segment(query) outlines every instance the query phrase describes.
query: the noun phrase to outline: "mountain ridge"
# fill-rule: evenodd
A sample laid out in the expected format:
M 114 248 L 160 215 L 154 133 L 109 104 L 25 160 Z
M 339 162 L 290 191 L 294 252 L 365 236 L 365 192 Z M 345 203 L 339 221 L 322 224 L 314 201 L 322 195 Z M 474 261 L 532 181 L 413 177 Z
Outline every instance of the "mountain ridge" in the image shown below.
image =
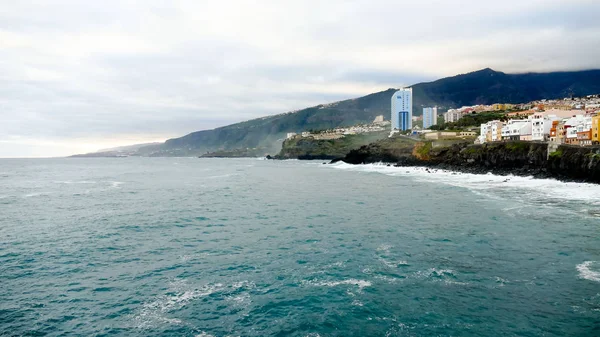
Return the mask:
M 390 98 L 397 89 L 391 88 L 360 97 L 326 104 L 321 104 L 303 109 L 249 120 L 209 130 L 196 131 L 180 137 L 169 139 L 162 144 L 141 147 L 136 155 L 145 156 L 195 156 L 214 151 L 224 151 L 238 149 L 248 149 L 254 152 L 277 153 L 287 132 L 299 132 L 312 129 L 325 129 L 371 122 L 378 115 L 383 115 L 389 120 L 390 108 Z M 561 72 L 508 74 L 488 68 L 444 78 L 429 82 L 421 82 L 410 86 L 413 90 L 413 115 L 421 115 L 422 107 L 433 106 L 452 108 L 479 104 L 510 103 L 517 104 L 545 98 L 551 99 L 600 93 L 600 70 L 566 71 Z

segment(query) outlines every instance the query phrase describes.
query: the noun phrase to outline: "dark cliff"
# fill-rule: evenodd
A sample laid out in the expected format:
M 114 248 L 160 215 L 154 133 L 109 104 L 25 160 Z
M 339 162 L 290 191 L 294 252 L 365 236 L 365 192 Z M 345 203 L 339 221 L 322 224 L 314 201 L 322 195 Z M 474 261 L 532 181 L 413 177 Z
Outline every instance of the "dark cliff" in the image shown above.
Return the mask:
M 330 159 L 343 158 L 348 152 L 386 137 L 390 133 L 387 131 L 374 132 L 352 135 L 345 135 L 344 137 L 336 139 L 315 139 L 312 137 L 296 137 L 288 139 L 283 142 L 282 148 L 278 155 L 275 156 L 276 159 Z
M 589 182 L 600 183 L 600 146 L 588 147 L 580 147 L 576 146 L 562 145 L 554 152 L 550 154 L 547 163 L 547 171 L 559 179 L 568 180 L 584 181 Z
M 384 162 L 401 166 L 423 166 L 469 173 L 484 174 L 489 172 L 502 175 L 509 175 L 532 176 L 542 178 L 555 178 L 561 180 L 600 183 L 600 147 L 585 147 L 562 145 L 548 156 L 548 144 L 532 142 L 506 142 L 477 145 L 462 143 L 446 147 L 435 148 L 431 142 L 421 142 L 410 145 L 405 143 L 399 144 L 390 139 L 382 142 L 373 143 L 350 152 L 342 161 L 352 164 L 360 164 Z

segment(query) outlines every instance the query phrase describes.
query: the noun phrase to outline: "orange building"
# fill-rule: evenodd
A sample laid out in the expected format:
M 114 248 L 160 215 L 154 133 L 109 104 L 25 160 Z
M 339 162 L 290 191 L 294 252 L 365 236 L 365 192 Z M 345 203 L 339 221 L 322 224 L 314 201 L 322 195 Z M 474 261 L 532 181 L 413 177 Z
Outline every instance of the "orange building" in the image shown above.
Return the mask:
M 535 113 L 536 112 L 532 110 L 528 110 L 526 111 L 520 111 L 507 113 L 506 116 L 511 117 L 526 117 Z
M 590 130 L 579 132 L 577 132 L 577 140 L 580 146 L 587 146 L 592 145 L 592 131 L 590 128 Z
M 556 121 L 556 120 L 552 122 L 552 125 L 550 131 L 549 137 L 551 142 L 556 142 L 557 140 L 557 135 L 558 133 L 557 128 L 558 130 L 559 121 Z

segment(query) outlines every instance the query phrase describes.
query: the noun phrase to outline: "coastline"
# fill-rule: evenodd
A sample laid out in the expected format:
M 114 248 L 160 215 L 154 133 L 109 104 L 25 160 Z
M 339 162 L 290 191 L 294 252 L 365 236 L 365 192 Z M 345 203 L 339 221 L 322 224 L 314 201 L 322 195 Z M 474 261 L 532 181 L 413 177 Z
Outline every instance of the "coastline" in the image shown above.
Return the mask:
M 456 172 L 476 174 L 492 174 L 504 176 L 510 175 L 546 179 L 553 179 L 566 182 L 576 182 L 600 184 L 600 147 L 595 146 L 589 147 L 567 146 L 561 145 L 556 152 L 548 154 L 548 143 L 520 142 L 491 143 L 481 145 L 463 144 L 455 144 L 449 147 L 433 147 L 431 143 L 418 143 L 412 149 L 395 147 L 392 140 L 386 142 L 374 143 L 349 152 L 343 159 L 334 160 L 330 163 L 342 161 L 348 164 L 364 164 L 383 163 L 398 167 L 424 167 L 430 169 L 439 169 Z

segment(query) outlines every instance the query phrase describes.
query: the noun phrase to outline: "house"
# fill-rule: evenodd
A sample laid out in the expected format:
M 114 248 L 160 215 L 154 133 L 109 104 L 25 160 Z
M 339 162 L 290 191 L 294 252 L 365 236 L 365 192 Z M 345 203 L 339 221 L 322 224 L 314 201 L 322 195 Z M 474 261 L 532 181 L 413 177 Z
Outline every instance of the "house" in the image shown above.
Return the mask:
M 579 132 L 577 132 L 577 138 L 579 145 L 584 146 L 588 146 L 592 145 L 592 130 L 590 129 Z
M 489 126 L 488 123 L 483 123 L 485 124 L 481 124 L 480 129 L 480 134 L 475 142 L 481 144 L 485 143 L 487 139 L 488 129 Z
M 558 137 L 558 128 L 561 121 L 557 120 L 553 120 L 552 123 L 549 134 L 549 138 L 550 142 L 557 143 L 559 138 Z
M 531 141 L 532 139 L 532 124 L 529 120 L 528 123 L 524 124 L 519 131 L 519 140 L 524 141 Z
M 501 134 L 502 140 L 520 140 L 522 133 L 524 136 L 527 132 L 531 132 L 531 120 L 510 120 L 502 127 Z
M 489 130 L 490 136 L 490 140 L 493 142 L 502 140 L 502 129 L 504 125 L 504 123 L 500 121 L 495 120 L 488 123 L 490 124 Z
M 549 139 L 550 131 L 552 127 L 552 123 L 561 119 L 555 115 L 550 115 L 544 112 L 537 112 L 529 117 L 532 122 L 532 141 L 546 141 Z
M 578 133 L 581 133 L 592 130 L 592 117 L 588 116 L 581 115 L 576 115 L 566 120 L 564 125 L 565 133 L 565 144 L 578 145 L 580 144 L 580 138 L 588 136 L 578 137 Z M 590 142 L 592 137 L 590 134 L 589 138 Z M 583 140 L 588 140 L 587 138 Z
M 596 145 L 600 144 L 600 114 L 596 116 L 592 117 L 592 144 Z

